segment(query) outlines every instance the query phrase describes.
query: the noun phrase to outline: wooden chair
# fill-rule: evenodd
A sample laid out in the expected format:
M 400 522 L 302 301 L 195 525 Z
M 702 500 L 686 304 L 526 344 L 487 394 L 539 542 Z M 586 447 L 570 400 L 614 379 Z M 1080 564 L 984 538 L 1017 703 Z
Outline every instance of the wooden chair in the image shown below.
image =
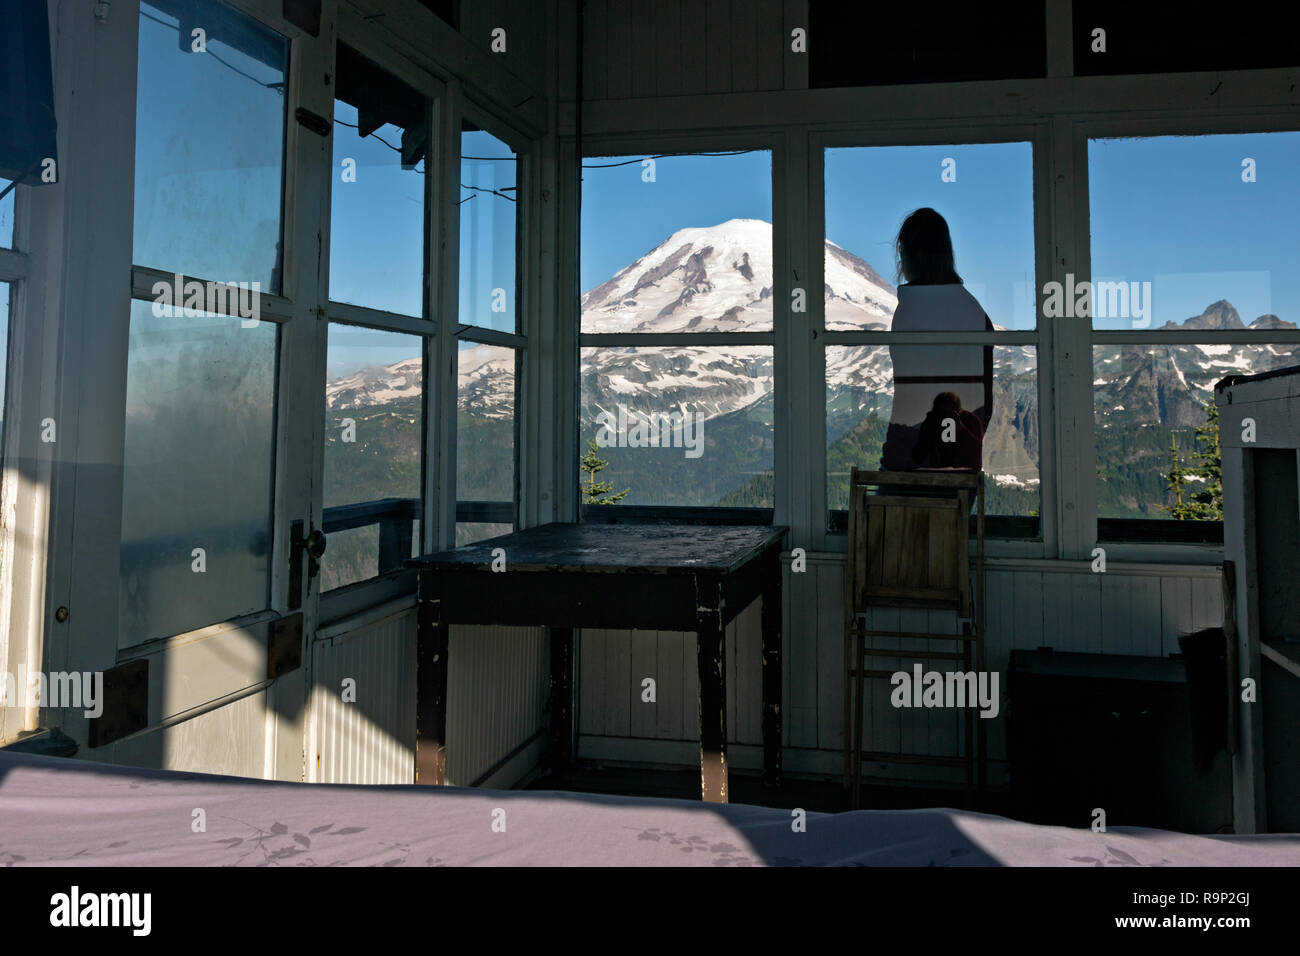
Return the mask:
M 964 750 L 960 757 L 863 751 L 863 690 L 866 677 L 888 679 L 898 670 L 866 668 L 865 658 L 886 658 L 900 661 L 959 661 L 965 671 L 984 671 L 984 474 L 949 469 L 902 472 L 865 471 L 854 468 L 851 472 L 845 594 L 844 658 L 846 678 L 844 707 L 845 711 L 844 783 L 852 792 L 852 807 L 859 808 L 863 760 L 964 767 L 967 804 L 971 799 L 977 771 L 980 791 L 986 783 L 986 733 L 974 707 L 963 708 Z M 950 609 L 956 613 L 960 633 L 881 630 L 868 626 L 868 612 L 872 607 Z M 972 496 L 977 502 L 976 530 L 975 595 L 972 603 L 969 552 L 969 518 Z M 875 646 L 874 638 L 936 642 L 939 649 L 905 650 Z

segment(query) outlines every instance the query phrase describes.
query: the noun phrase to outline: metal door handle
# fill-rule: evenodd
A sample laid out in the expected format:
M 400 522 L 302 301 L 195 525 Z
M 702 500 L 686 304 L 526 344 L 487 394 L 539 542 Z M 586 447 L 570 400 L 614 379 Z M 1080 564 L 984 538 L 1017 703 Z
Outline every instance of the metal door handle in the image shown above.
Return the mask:
M 319 529 L 313 529 L 304 539 L 300 539 L 297 543 L 304 548 L 312 559 L 319 560 L 326 551 L 327 541 L 325 534 Z

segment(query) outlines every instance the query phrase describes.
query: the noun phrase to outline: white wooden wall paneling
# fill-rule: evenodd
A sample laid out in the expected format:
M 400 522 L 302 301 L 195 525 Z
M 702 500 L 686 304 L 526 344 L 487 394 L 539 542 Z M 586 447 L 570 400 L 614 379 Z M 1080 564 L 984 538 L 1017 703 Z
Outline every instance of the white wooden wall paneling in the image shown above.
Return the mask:
M 990 569 L 987 573 L 986 669 L 999 673 L 999 716 L 986 724 L 992 762 L 1006 760 L 1007 671 L 1012 650 L 1049 646 L 1061 651 L 1159 656 L 1178 652 L 1178 636 L 1219 622 L 1222 612 L 1217 576 L 1200 569 L 1165 574 L 1108 572 L 1095 575 L 1083 565 L 1071 570 Z M 664 750 L 659 741 L 690 742 L 696 740 L 694 634 L 588 630 L 581 634 L 580 732 L 587 752 L 609 753 L 613 743 L 592 738 L 627 738 L 615 748 L 622 759 L 655 761 L 668 753 L 692 754 L 690 750 Z M 815 557 L 804 574 L 785 573 L 785 745 L 793 751 L 820 751 L 816 763 L 834 773 L 844 740 L 841 600 L 842 561 Z M 897 710 L 890 704 L 890 685 L 874 680 L 864 689 L 864 719 L 868 728 L 868 749 L 951 755 L 958 753 L 964 739 L 957 714 L 938 710 Z M 761 740 L 758 722 L 760 675 L 757 663 L 759 620 L 757 603 L 742 613 L 728 630 L 728 737 L 733 746 L 757 745 Z M 945 628 L 943 612 L 880 608 L 872 613 L 874 625 L 883 629 Z M 640 679 L 655 676 L 659 701 L 652 713 L 640 700 Z M 882 646 L 920 647 L 919 643 L 878 640 Z M 906 768 L 913 779 L 934 779 L 923 771 Z M 926 668 L 947 669 L 946 662 L 926 662 Z M 897 662 L 878 660 L 876 666 L 891 667 Z

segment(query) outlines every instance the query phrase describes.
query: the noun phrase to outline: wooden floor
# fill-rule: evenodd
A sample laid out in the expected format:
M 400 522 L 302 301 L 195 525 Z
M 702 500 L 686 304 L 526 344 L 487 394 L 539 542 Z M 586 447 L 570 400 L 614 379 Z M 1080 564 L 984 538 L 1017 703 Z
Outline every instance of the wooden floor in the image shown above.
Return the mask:
M 548 774 L 535 777 L 523 789 L 699 800 L 700 776 L 698 769 L 677 768 L 667 769 L 603 765 L 583 760 L 559 776 Z M 764 788 L 759 773 L 751 774 L 732 770 L 730 774 L 730 802 L 790 809 L 798 807 L 814 812 L 840 812 L 849 809 L 849 796 L 838 780 L 786 779 L 779 789 Z M 967 805 L 962 790 L 875 786 L 864 783 L 862 790 L 863 809 L 912 809 L 939 807 L 975 810 L 1006 815 L 1009 801 L 1006 793 L 988 793 L 974 806 Z

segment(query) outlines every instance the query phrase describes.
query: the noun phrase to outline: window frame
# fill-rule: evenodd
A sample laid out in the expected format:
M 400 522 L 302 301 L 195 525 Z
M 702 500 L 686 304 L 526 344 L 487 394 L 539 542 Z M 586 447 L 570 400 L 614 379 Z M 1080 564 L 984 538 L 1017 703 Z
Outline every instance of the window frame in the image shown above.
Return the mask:
M 828 149 L 923 146 L 969 146 L 1006 143 L 1027 143 L 1031 149 L 1034 267 L 1035 329 L 950 333 L 827 330 L 823 295 L 809 295 L 813 335 L 821 344 L 814 357 L 818 364 L 812 371 L 813 381 L 820 384 L 820 411 L 814 447 L 822 450 L 811 457 L 813 464 L 810 510 L 821 518 L 820 550 L 844 553 L 847 549 L 847 532 L 830 530 L 831 514 L 826 501 L 825 347 L 863 345 L 881 347 L 891 344 L 979 344 L 999 346 L 1029 345 L 1035 349 L 1040 443 L 1039 464 L 1040 515 L 1037 536 L 999 538 L 989 535 L 986 523 L 986 553 L 993 557 L 1043 557 L 1052 555 L 1058 534 L 1054 503 L 1058 501 L 1052 430 L 1044 426 L 1054 414 L 1052 399 L 1054 395 L 1050 321 L 1043 316 L 1040 289 L 1051 268 L 1051 217 L 1047 215 L 1047 160 L 1050 149 L 1050 129 L 1045 121 L 995 123 L 974 121 L 938 126 L 920 123 L 813 131 L 810 135 L 810 219 L 808 256 L 810 284 L 820 291 L 824 288 L 824 257 L 819 254 L 825 239 L 825 154 Z
M 4 386 L 0 394 L 0 671 L 15 675 L 26 670 L 31 650 L 21 637 L 29 624 L 31 610 L 15 599 L 16 587 L 31 571 L 14 572 L 17 552 L 23 547 L 20 532 L 24 523 L 18 509 L 30 510 L 31 492 L 22 481 L 14 481 L 5 462 L 20 461 L 23 454 L 23 428 L 13 426 L 29 417 L 23 413 L 23 402 L 32 387 L 25 382 L 25 345 L 33 336 L 25 321 L 28 292 L 28 204 L 30 187 L 20 184 L 12 190 L 14 214 L 12 247 L 0 248 L 0 283 L 8 285 L 6 337 L 4 344 Z M 5 741 L 34 726 L 34 715 L 25 707 L 0 707 L 0 741 Z
M 303 76 L 309 60 L 302 31 L 257 0 L 214 0 L 285 38 L 286 73 L 280 202 L 281 286 L 279 293 L 258 293 L 259 321 L 277 325 L 275 397 L 271 487 L 271 542 L 267 607 L 183 632 L 120 647 L 117 620 L 111 628 L 117 663 L 159 657 L 198 638 L 229 636 L 233 639 L 244 630 L 260 635 L 287 610 L 289 541 L 281 529 L 289 492 L 288 461 L 290 453 L 290 436 L 283 410 L 290 407 L 292 375 L 286 373 L 285 361 L 292 350 L 290 323 L 301 302 L 311 296 L 311 291 L 295 287 L 301 278 L 296 264 L 305 251 L 299 248 L 295 222 L 311 205 L 303 202 L 296 188 L 302 174 L 303 128 L 293 120 L 294 111 L 303 101 Z M 128 296 L 125 303 L 122 336 L 129 340 L 129 313 L 134 301 L 153 302 L 155 282 L 218 282 L 225 280 L 164 271 L 134 262 L 134 215 L 127 215 L 123 229 L 131 265 Z M 137 90 L 139 75 L 138 57 L 140 5 L 138 1 L 122 12 L 133 19 L 131 34 L 131 91 Z M 134 120 L 137 104 L 133 100 L 130 145 L 129 196 L 133 204 L 137 143 Z M 120 555 L 122 505 L 120 492 L 115 505 L 119 531 L 117 548 Z M 117 374 L 125 396 L 126 370 L 125 363 Z M 120 567 L 115 565 L 114 588 L 120 588 Z M 229 310 L 215 314 L 233 315 Z
M 447 244 L 454 249 L 454 268 L 447 278 L 450 292 L 448 314 L 456 317 L 448 329 L 452 373 L 446 385 L 445 398 L 451 419 L 451 440 L 442 448 L 449 476 L 444 512 L 449 518 L 444 547 L 455 547 L 457 525 L 489 519 L 498 524 L 508 504 L 512 528 L 519 530 L 524 467 L 536 458 L 524 444 L 529 436 L 521 421 L 526 410 L 523 397 L 533 375 L 531 363 L 537 359 L 528 347 L 536 303 L 535 281 L 531 272 L 535 244 L 532 205 L 537 163 L 535 142 L 476 99 L 461 97 L 452 115 L 455 133 L 452 145 L 455 160 L 448 173 L 454 171 L 456 187 L 448 211 Z M 515 264 L 513 306 L 515 332 L 507 332 L 464 323 L 459 320 L 460 244 L 460 191 L 461 139 L 466 119 L 510 148 L 516 155 Z M 510 502 L 462 499 L 457 482 L 457 458 L 458 367 L 461 343 L 506 347 L 514 351 L 513 468 Z
M 1073 119 L 1072 140 L 1073 151 L 1079 158 L 1074 222 L 1075 274 L 1092 279 L 1088 151 L 1091 140 L 1125 138 L 1154 139 L 1167 136 L 1203 136 L 1281 132 L 1300 132 L 1300 121 L 1292 110 L 1238 108 L 1213 116 L 1190 110 L 1140 112 L 1129 115 L 1083 116 Z M 1086 354 L 1078 356 L 1089 384 L 1088 415 L 1079 417 L 1088 432 L 1088 441 L 1081 443 L 1082 471 L 1096 475 L 1095 394 L 1091 385 L 1095 345 L 1233 344 L 1256 345 L 1300 342 L 1300 330 L 1222 330 L 1211 335 L 1193 330 L 1095 330 L 1090 319 L 1086 328 Z M 1088 519 L 1094 547 L 1104 548 L 1109 559 L 1138 562 L 1213 563 L 1222 562 L 1224 551 L 1223 539 L 1206 542 L 1182 542 L 1153 535 L 1142 540 L 1102 540 L 1097 504 L 1093 478 Z M 1162 519 L 1132 519 L 1150 523 L 1153 532 Z
M 442 121 L 450 109 L 450 86 L 393 48 L 376 29 L 358 18 L 341 17 L 331 56 L 336 58 L 338 44 L 345 44 L 425 98 L 428 105 L 429 144 L 425 156 L 423 229 L 424 235 L 422 317 L 415 317 L 334 300 L 329 297 L 333 189 L 338 188 L 333 156 L 333 103 L 337 101 L 331 89 L 330 136 L 328 143 L 328 188 L 324 197 L 321 273 L 324 307 L 321 319 L 327 336 L 329 324 L 421 336 L 423 358 L 420 498 L 414 507 L 420 518 L 417 553 L 426 553 L 440 546 L 436 528 L 438 500 L 430 490 L 440 444 L 435 427 L 439 341 L 444 326 L 440 276 L 443 265 L 435 239 L 446 227 L 439 174 L 446 160 Z M 320 621 L 323 626 L 342 620 L 368 608 L 413 592 L 415 572 L 404 568 L 389 570 L 363 580 L 320 592 Z M 317 379 L 322 435 L 327 415 L 324 398 L 327 381 L 326 346 L 322 345 Z M 314 474 L 324 477 L 324 444 L 322 440 Z M 323 528 L 326 522 L 323 504 L 317 524 Z
M 292 113 L 302 102 L 303 41 L 308 39 L 300 28 L 283 17 L 278 5 L 264 0 L 212 0 L 254 21 L 260 26 L 278 34 L 284 39 L 286 59 L 279 240 L 282 246 L 280 258 L 281 286 L 277 293 L 259 292 L 259 301 L 275 303 L 273 313 L 287 323 L 293 301 L 302 297 L 302 292 L 291 287 L 298 277 L 290 266 L 295 260 L 297 236 L 293 224 L 298 198 L 295 193 L 297 178 L 295 172 L 301 140 L 301 127 Z M 163 271 L 154 266 L 134 263 L 134 214 L 131 218 L 132 232 L 128 237 L 132 263 L 132 298 L 142 297 L 138 292 L 146 276 L 169 280 L 179 274 L 183 282 L 192 279 L 202 282 L 227 280 Z M 149 0 L 133 0 L 121 14 L 133 17 L 135 24 L 135 42 L 138 50 L 138 25 L 141 3 Z M 134 146 L 136 106 L 132 106 L 132 129 L 133 141 L 131 175 L 133 201 L 136 163 Z M 132 61 L 132 89 L 138 89 L 139 68 L 138 54 Z M 153 300 L 151 290 L 143 297 Z
M 615 156 L 651 156 L 751 150 L 768 152 L 771 159 L 773 302 L 788 302 L 790 285 L 786 278 L 789 257 L 784 232 L 786 212 L 780 191 L 789 154 L 787 137 L 775 129 L 750 132 L 667 133 L 660 135 L 626 134 L 583 137 L 580 157 L 576 149 L 572 153 L 579 163 Z M 755 332 L 585 333 L 581 326 L 581 281 L 574 275 L 573 320 L 574 347 L 569 368 L 574 398 L 570 449 L 575 479 L 581 452 L 581 350 L 596 347 L 762 347 L 772 349 L 774 396 L 783 390 L 782 350 L 778 344 L 789 331 L 788 309 L 773 308 L 772 330 Z M 685 523 L 728 524 L 732 523 L 783 524 L 781 502 L 786 474 L 782 466 L 783 424 L 789 412 L 779 400 L 774 405 L 773 440 L 774 505 L 770 508 L 758 508 L 673 505 L 659 506 L 619 505 L 629 522 L 670 520 Z M 577 520 L 587 520 L 594 514 L 583 504 L 579 481 L 575 480 L 566 494 Z M 580 241 L 573 248 L 574 271 L 580 270 L 581 252 Z M 580 206 L 575 210 L 574 237 L 580 239 Z M 618 514 L 603 511 L 599 514 L 616 519 Z

